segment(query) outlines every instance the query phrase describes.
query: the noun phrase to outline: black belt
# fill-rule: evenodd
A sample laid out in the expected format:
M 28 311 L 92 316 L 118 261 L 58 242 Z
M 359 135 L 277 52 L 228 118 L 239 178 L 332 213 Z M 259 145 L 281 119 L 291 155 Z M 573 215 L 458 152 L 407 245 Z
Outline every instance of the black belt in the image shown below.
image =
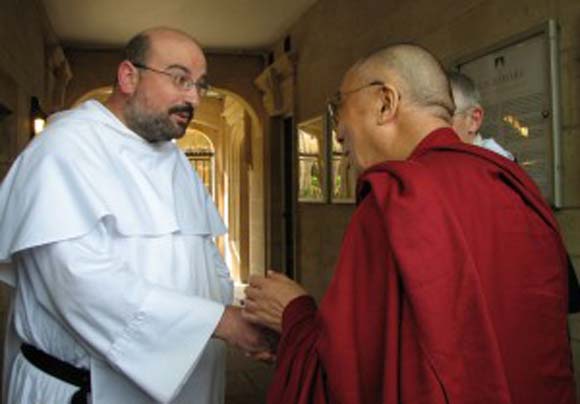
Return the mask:
M 88 404 L 88 398 L 91 391 L 90 376 L 90 370 L 78 368 L 68 363 L 54 357 L 38 349 L 31 345 L 24 343 L 21 347 L 21 351 L 24 357 L 33 365 L 40 370 L 62 381 L 80 388 L 71 398 L 70 404 Z

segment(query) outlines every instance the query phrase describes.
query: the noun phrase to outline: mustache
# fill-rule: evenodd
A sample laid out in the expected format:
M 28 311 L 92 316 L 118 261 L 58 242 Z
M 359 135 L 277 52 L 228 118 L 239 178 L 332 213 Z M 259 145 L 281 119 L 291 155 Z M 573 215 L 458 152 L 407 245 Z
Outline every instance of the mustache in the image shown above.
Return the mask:
M 192 118 L 195 110 L 192 105 L 186 104 L 183 105 L 175 106 L 170 108 L 168 112 L 171 114 L 176 113 L 184 113 L 182 112 L 188 113 Z

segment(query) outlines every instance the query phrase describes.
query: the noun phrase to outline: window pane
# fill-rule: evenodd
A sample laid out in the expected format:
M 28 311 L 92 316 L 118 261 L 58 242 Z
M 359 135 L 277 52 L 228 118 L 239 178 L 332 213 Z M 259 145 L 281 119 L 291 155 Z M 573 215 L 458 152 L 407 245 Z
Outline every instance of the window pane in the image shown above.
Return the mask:
M 299 192 L 298 197 L 299 201 L 308 202 L 323 202 L 325 199 L 324 195 L 325 179 L 324 138 L 324 128 L 322 116 L 305 122 L 298 125 L 298 183 Z
M 332 143 L 332 169 L 331 173 L 332 189 L 331 198 L 332 202 L 355 202 L 355 194 L 357 173 L 343 153 L 342 146 L 336 139 L 336 130 L 333 129 L 331 133 Z

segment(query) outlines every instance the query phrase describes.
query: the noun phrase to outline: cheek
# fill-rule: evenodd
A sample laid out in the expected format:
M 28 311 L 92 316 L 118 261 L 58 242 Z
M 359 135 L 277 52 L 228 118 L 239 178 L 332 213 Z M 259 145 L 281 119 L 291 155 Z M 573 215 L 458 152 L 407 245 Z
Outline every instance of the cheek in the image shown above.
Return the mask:
M 142 100 L 144 104 L 149 109 L 156 112 L 164 112 L 168 111 L 171 107 L 177 104 L 177 102 L 174 98 L 174 95 L 169 93 L 161 88 L 155 88 L 151 89 L 143 94 Z
M 342 126 L 341 131 L 341 137 L 343 140 L 343 147 L 346 147 L 352 151 L 353 148 L 356 144 L 356 134 L 357 136 L 356 130 L 353 130 L 353 128 L 347 124 L 346 124 Z
M 156 100 L 155 96 L 151 94 L 147 89 L 143 89 L 135 93 L 134 97 L 134 101 L 141 111 L 146 112 L 150 111 L 155 110 L 155 100 Z

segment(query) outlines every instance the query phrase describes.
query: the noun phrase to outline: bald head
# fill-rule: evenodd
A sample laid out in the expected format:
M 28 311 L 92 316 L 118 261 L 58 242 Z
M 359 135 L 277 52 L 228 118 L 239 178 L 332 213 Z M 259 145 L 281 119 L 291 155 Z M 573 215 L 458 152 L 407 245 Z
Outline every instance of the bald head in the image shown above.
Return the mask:
M 148 59 L 153 50 L 160 47 L 164 42 L 169 41 L 174 42 L 176 41 L 181 43 L 188 42 L 199 49 L 201 53 L 201 47 L 195 38 L 182 31 L 164 27 L 157 27 L 148 29 L 137 34 L 129 40 L 124 50 L 124 59 L 139 64 L 147 64 Z
M 390 76 L 400 87 L 407 100 L 422 108 L 428 109 L 439 118 L 449 121 L 453 115 L 454 107 L 446 74 L 440 62 L 428 51 L 420 46 L 409 44 L 399 44 L 384 48 L 359 61 L 353 68 L 360 74 Z
M 437 129 L 450 126 L 454 107 L 446 74 L 440 63 L 430 52 L 416 45 L 399 44 L 384 48 L 357 62 L 344 77 L 338 94 L 332 105 L 337 125 L 337 140 L 343 144 L 344 149 L 352 163 L 360 169 L 366 169 L 373 165 L 383 161 L 406 160 L 419 143 L 430 133 Z

